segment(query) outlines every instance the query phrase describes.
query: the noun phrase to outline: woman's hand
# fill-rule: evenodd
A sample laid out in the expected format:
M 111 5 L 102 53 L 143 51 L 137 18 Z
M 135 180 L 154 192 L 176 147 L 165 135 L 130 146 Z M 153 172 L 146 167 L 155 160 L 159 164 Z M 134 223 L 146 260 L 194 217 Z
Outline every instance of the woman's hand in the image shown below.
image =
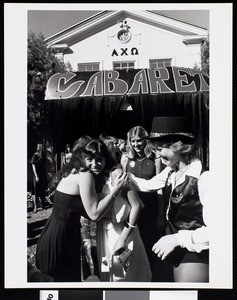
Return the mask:
M 122 173 L 120 174 L 115 178 L 113 186 L 112 191 L 113 192 L 115 193 L 120 191 L 124 189 L 128 184 L 128 175 L 126 173 Z
M 120 254 L 125 250 L 126 244 L 124 240 L 119 238 L 115 244 L 113 249 L 112 254 L 115 255 L 115 254 L 118 255 Z M 117 252 L 118 251 L 118 252 L 119 253 L 115 253 Z M 120 250 L 122 251 L 119 251 L 118 250 Z
M 168 235 L 164 236 L 157 241 L 152 248 L 152 251 L 156 253 L 161 260 L 164 260 L 179 244 L 178 240 L 175 234 L 170 234 L 172 235 Z

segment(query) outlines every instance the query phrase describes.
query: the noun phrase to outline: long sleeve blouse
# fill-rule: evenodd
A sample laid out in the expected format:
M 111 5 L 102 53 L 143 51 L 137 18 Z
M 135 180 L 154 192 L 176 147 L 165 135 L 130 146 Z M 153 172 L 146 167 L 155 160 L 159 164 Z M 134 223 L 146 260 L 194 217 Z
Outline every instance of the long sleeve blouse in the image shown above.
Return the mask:
M 200 201 L 203 206 L 203 220 L 205 225 L 201 227 L 194 230 L 180 230 L 176 233 L 179 244 L 182 248 L 186 248 L 192 252 L 200 252 L 205 249 L 209 249 L 209 236 L 208 232 L 209 216 L 209 211 L 208 207 L 209 199 L 209 171 L 202 172 L 202 165 L 200 160 L 196 160 L 191 162 L 187 169 L 183 174 L 181 178 L 176 182 L 175 179 L 176 171 L 172 172 L 170 176 L 169 175 L 170 173 L 172 169 L 170 167 L 166 167 L 163 171 L 155 176 L 149 180 L 138 178 L 133 175 L 131 175 L 132 186 L 137 190 L 145 192 L 149 192 L 163 188 L 165 186 L 168 176 L 169 176 L 169 180 L 172 187 L 172 190 L 179 185 L 185 181 L 185 175 L 194 177 L 198 179 L 198 190 Z

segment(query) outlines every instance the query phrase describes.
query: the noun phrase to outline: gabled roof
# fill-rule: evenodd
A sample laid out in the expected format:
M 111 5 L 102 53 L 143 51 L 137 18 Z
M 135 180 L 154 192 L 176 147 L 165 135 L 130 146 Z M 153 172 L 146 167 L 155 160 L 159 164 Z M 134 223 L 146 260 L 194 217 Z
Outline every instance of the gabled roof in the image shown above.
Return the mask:
M 202 28 L 183 22 L 168 17 L 157 13 L 157 12 L 150 11 L 116 10 L 111 11 L 109 10 L 105 10 L 89 18 L 66 29 L 46 39 L 45 41 L 48 46 L 52 46 L 62 44 L 69 46 L 86 38 L 97 33 L 98 32 L 116 24 L 121 20 L 129 18 L 139 21 L 152 26 L 173 32 L 179 34 L 184 37 L 191 36 L 207 36 L 208 31 Z

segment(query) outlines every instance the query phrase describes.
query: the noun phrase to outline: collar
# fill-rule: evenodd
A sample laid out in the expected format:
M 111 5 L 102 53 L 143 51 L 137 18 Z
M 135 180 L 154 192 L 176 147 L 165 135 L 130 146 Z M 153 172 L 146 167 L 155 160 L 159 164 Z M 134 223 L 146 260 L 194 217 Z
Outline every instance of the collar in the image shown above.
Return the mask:
M 197 159 L 190 163 L 190 164 L 186 172 L 185 171 L 185 175 L 191 176 L 197 178 L 199 178 L 202 170 L 202 164 L 200 160 L 198 159 Z
M 186 175 L 193 176 L 191 177 L 199 178 L 200 175 L 202 170 L 202 164 L 200 160 L 198 159 L 197 159 L 193 161 L 187 166 L 187 170 L 183 173 Z M 176 171 L 170 167 L 168 167 L 170 166 L 166 167 L 166 169 L 174 174 L 177 172 L 178 171 Z
M 200 160 L 199 159 L 195 159 L 197 160 L 192 161 L 189 165 L 187 169 L 182 175 L 178 182 L 175 185 L 175 177 L 176 171 L 175 171 L 172 173 L 170 178 L 172 183 L 173 188 L 178 185 L 179 185 L 185 181 L 186 174 L 188 176 L 196 177 L 194 178 L 199 178 L 202 170 L 202 164 Z

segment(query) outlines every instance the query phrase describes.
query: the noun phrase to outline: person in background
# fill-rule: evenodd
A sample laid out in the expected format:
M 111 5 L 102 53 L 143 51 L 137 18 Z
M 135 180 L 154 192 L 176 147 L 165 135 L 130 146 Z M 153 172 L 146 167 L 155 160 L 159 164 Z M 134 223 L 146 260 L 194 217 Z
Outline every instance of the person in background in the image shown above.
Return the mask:
M 208 231 L 209 217 L 209 211 L 208 207 L 209 199 L 209 179 L 210 173 L 203 168 L 202 163 L 198 156 L 198 151 L 190 122 L 187 118 L 175 117 L 154 117 L 150 137 L 159 153 L 162 161 L 167 166 L 161 173 L 148 180 L 136 177 L 130 173 L 130 178 L 135 189 L 140 191 L 147 192 L 155 191 L 162 188 L 166 206 L 166 224 L 164 235 L 154 243 L 152 250 L 165 265 L 164 270 L 171 267 L 173 272 L 173 280 L 176 282 L 209 282 L 209 235 Z
M 72 155 L 71 147 L 70 144 L 67 144 L 64 152 L 62 157 L 62 161 L 63 165 L 64 165 L 69 162 Z
M 96 221 L 102 217 L 114 200 L 119 192 L 125 188 L 127 184 L 127 176 L 125 173 L 120 176 L 116 177 L 114 186 L 110 193 L 99 201 L 97 194 L 101 190 L 97 191 L 97 179 L 101 180 L 105 175 L 113 166 L 112 160 L 104 143 L 98 140 L 91 140 L 83 147 L 77 149 L 73 154 L 69 162 L 56 174 L 57 180 L 56 189 L 54 195 L 53 208 L 52 213 L 46 223 L 38 240 L 36 251 L 36 267 L 42 272 L 52 277 L 57 282 L 76 282 L 81 281 L 81 228 L 80 217 L 84 216 L 94 221 Z
M 55 175 L 56 173 L 56 158 L 53 147 L 47 140 L 45 145 L 46 145 L 45 149 L 46 155 L 46 165 L 47 181 L 50 182 Z
M 151 273 L 149 263 L 144 246 L 137 227 L 137 222 L 143 206 L 136 192 L 132 190 L 128 187 L 118 194 L 114 203 L 110 209 L 97 223 L 97 246 L 98 258 L 100 269 L 100 281 L 110 281 L 117 282 L 121 281 L 134 282 L 151 282 Z M 104 187 L 102 193 L 107 194 L 112 190 L 115 182 L 115 178 L 123 173 L 122 168 L 115 166 L 110 172 L 110 176 Z
M 121 158 L 121 164 L 125 172 L 129 172 L 140 178 L 149 179 L 156 175 L 160 170 L 160 159 L 156 159 L 155 155 L 152 151 L 152 147 L 145 138 L 149 136 L 147 132 L 142 126 L 137 126 L 130 129 L 127 134 L 127 145 L 126 149 L 127 151 Z M 143 242 L 146 250 L 152 272 L 154 267 L 155 262 L 157 259 L 156 255 L 152 251 L 152 247 L 159 237 L 160 236 L 159 215 L 159 201 L 158 197 L 163 197 L 155 191 L 151 193 L 138 192 L 139 197 L 144 205 L 139 218 L 138 222 L 138 226 L 141 236 Z
M 92 139 L 90 136 L 86 135 L 81 137 L 76 141 L 74 142 L 72 151 L 75 152 L 73 151 L 77 150 L 77 148 L 84 146 L 85 146 L 86 143 Z
M 37 150 L 34 154 L 31 160 L 32 168 L 33 172 L 33 176 L 34 198 L 34 212 L 36 212 L 38 207 L 40 207 L 43 209 L 47 208 L 46 207 L 46 199 L 45 201 L 47 186 L 47 175 L 45 167 L 46 161 L 46 157 L 45 148 L 43 144 L 44 143 L 38 143 L 37 146 Z
M 120 154 L 121 156 L 126 153 L 126 141 L 123 139 L 118 139 L 117 146 L 120 152 Z
M 101 134 L 99 137 L 99 139 L 103 141 L 107 147 L 116 165 L 120 163 L 120 152 L 118 148 L 117 147 L 117 139 L 116 137 L 104 134 Z
M 82 281 L 86 281 L 90 280 L 95 281 L 99 281 L 99 270 L 97 254 L 96 232 L 97 224 L 89 219 L 83 216 L 81 216 L 81 233 L 82 243 L 81 250 L 82 272 L 81 270 L 82 277 Z
M 51 206 L 52 204 L 53 195 L 51 192 L 50 188 L 50 184 L 56 173 L 56 156 L 54 153 L 54 149 L 52 145 L 51 145 L 47 140 L 45 144 L 46 146 L 46 161 L 45 166 L 47 177 L 47 182 L 46 199 L 47 205 Z

